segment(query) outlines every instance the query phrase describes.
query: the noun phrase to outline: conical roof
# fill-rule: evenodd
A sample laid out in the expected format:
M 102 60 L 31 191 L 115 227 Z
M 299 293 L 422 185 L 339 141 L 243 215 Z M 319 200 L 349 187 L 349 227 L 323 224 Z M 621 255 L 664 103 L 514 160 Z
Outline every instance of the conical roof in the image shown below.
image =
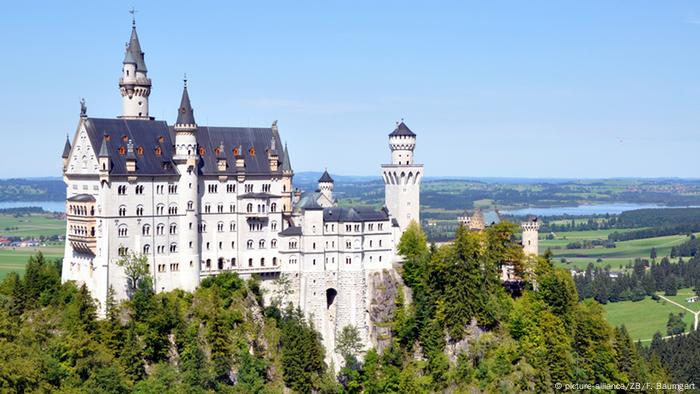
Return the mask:
M 141 49 L 140 43 L 138 37 L 135 24 L 132 25 L 132 30 L 130 39 L 126 49 L 125 57 L 123 63 L 126 64 L 136 64 L 136 69 L 145 73 L 147 72 L 144 58 L 144 54 Z
M 333 183 L 334 181 L 326 169 L 318 181 L 320 183 Z
M 414 134 L 402 120 L 397 126 L 393 132 L 388 135 L 391 136 L 410 136 L 414 137 L 416 136 L 415 132 Z
M 64 147 L 62 158 L 68 158 L 70 154 L 71 149 L 71 145 L 67 134 L 66 139 L 66 141 Z
M 292 171 L 292 169 L 288 150 L 286 142 L 283 151 L 283 156 L 281 168 L 284 171 Z
M 102 158 L 103 157 L 109 157 L 109 152 L 107 147 L 106 138 L 104 138 L 103 137 L 102 142 L 98 156 L 98 157 Z
M 193 110 L 191 105 L 186 83 L 186 80 L 183 90 L 180 107 L 179 107 L 177 120 L 175 124 L 185 125 L 196 124 L 194 117 Z

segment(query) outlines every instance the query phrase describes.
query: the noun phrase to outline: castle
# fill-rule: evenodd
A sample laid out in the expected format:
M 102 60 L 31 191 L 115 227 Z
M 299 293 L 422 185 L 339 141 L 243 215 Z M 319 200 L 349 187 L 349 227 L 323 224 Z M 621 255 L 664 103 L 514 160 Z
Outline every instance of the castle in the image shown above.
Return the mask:
M 204 277 L 232 271 L 245 278 L 258 274 L 268 295 L 274 293 L 279 278 L 287 279 L 292 289 L 284 301 L 300 306 L 321 333 L 327 350 L 334 349 L 335 336 L 348 324 L 357 327 L 366 344 L 371 324 L 368 314 L 368 275 L 390 269 L 397 259 L 396 250 L 398 239 L 411 221 L 419 221 L 419 192 L 424 166 L 413 163 L 416 135 L 401 121 L 389 135 L 391 163 L 381 166 L 385 187 L 385 209 L 337 208 L 333 194 L 333 179 L 326 171 L 319 180 L 317 192 L 301 194 L 294 191 L 289 149 L 282 142 L 276 121 L 268 128 L 202 126 L 196 122 L 186 80 L 174 125 L 149 115 L 149 97 L 152 87 L 134 22 L 126 49 L 119 86 L 123 104 L 121 116 L 114 118 L 90 118 L 83 101 L 76 133 L 65 145 L 63 153 L 63 175 L 66 186 L 66 241 L 61 280 L 87 284 L 103 315 L 109 290 L 113 289 L 118 300 L 127 297 L 127 278 L 117 261 L 133 253 L 147 256 L 155 291 L 194 290 Z

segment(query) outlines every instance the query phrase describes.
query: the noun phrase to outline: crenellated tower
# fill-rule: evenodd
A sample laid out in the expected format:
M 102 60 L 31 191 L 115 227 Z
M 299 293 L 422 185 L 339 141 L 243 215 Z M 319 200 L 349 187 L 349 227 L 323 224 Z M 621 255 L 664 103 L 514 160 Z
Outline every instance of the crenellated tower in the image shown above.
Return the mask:
M 324 208 L 334 206 L 335 202 L 333 195 L 334 181 L 326 169 L 320 178 L 319 177 L 318 184 L 318 191 L 321 193 L 322 197 L 319 202 Z
M 540 224 L 537 217 L 532 217 L 527 220 L 521 223 L 522 235 L 522 242 L 523 248 L 525 255 L 538 255 L 538 248 L 539 232 Z
M 173 158 L 180 176 L 177 186 L 179 199 L 179 206 L 185 208 L 185 214 L 180 216 L 179 233 L 179 241 L 182 259 L 180 263 L 180 288 L 191 292 L 199 285 L 200 273 L 200 264 L 201 258 L 200 254 L 198 226 L 199 220 L 198 216 L 199 208 L 198 183 L 198 165 L 199 157 L 197 153 L 197 142 L 196 138 L 197 128 L 187 88 L 187 79 L 184 79 L 184 84 L 181 102 L 178 112 L 177 120 L 174 126 L 175 136 L 175 154 Z
M 413 219 L 420 224 L 420 185 L 423 175 L 423 164 L 414 164 L 413 156 L 416 143 L 416 136 L 402 120 L 389 135 L 389 144 L 391 151 L 391 164 L 382 165 L 382 173 L 385 185 L 385 204 L 390 213 L 398 222 L 402 233 Z
M 119 83 L 120 93 L 122 97 L 123 108 L 121 118 L 136 119 L 149 119 L 149 105 L 148 101 L 151 90 L 151 81 L 147 76 L 147 70 L 144 58 L 144 53 L 141 49 L 136 29 L 135 20 L 132 20 L 132 28 L 130 40 L 126 46 L 125 56 L 123 61 L 122 74 Z

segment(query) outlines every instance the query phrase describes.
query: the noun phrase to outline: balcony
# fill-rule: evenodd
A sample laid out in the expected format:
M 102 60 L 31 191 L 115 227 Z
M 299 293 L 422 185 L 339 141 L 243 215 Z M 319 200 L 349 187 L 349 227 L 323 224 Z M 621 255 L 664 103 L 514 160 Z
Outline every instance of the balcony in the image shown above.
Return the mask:
M 97 242 L 95 237 L 91 235 L 81 235 L 69 234 L 67 239 L 71 246 L 76 252 L 89 254 L 96 255 L 96 246 Z

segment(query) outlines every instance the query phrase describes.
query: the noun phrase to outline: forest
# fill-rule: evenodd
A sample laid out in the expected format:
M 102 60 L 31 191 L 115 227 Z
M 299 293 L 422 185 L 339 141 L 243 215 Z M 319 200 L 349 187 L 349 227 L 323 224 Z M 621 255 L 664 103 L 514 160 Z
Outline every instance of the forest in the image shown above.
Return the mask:
M 179 291 L 153 293 L 151 278 L 138 268 L 138 258 L 123 261 L 130 266 L 130 298 L 118 303 L 109 297 L 106 317 L 98 320 L 96 306 L 85 286 L 60 282 L 60 263 L 37 255 L 29 259 L 25 275 L 10 274 L 0 284 L 0 392 L 141 393 L 195 393 L 199 392 L 280 393 L 286 389 L 300 393 L 355 393 L 504 392 L 554 392 L 556 383 L 670 382 L 681 378 L 663 365 L 659 346 L 648 351 L 632 342 L 624 327 L 614 329 L 605 320 L 602 307 L 592 299 L 580 301 L 576 285 L 567 271 L 555 268 L 548 257 L 526 258 L 514 236 L 518 227 L 505 221 L 480 233 L 458 228 L 454 242 L 440 247 L 429 245 L 420 227 L 413 222 L 402 238 L 398 249 L 405 259 L 400 273 L 406 290 L 396 293 L 394 313 L 386 324 L 389 329 L 388 346 L 381 349 L 367 348 L 359 343 L 355 327 L 345 327 L 334 351 L 343 357 L 342 365 L 328 365 L 318 332 L 290 305 L 283 305 L 283 297 L 275 295 L 270 305 L 265 305 L 258 279 L 244 280 L 232 273 L 206 278 L 194 293 Z M 511 293 L 500 282 L 500 264 L 513 261 L 515 270 L 525 281 L 525 286 Z M 691 382 L 696 375 L 682 375 Z

